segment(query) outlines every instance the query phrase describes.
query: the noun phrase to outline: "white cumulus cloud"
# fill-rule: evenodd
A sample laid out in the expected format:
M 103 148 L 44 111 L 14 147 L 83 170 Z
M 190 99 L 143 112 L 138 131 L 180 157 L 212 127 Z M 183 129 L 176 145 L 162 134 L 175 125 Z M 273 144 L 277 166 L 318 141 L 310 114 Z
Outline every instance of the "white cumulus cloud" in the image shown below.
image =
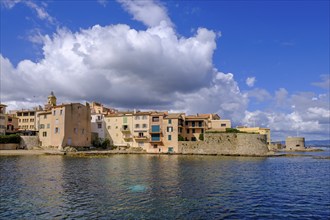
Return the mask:
M 256 81 L 256 78 L 254 77 L 248 77 L 246 80 L 246 85 L 249 87 L 253 87 Z
M 163 21 L 164 25 L 172 25 L 171 19 L 168 17 L 166 9 L 161 3 L 152 1 L 140 0 L 116 0 L 121 3 L 124 8 L 131 14 L 132 14 L 134 19 L 143 22 L 146 26 L 150 27 L 154 27 L 160 25 Z

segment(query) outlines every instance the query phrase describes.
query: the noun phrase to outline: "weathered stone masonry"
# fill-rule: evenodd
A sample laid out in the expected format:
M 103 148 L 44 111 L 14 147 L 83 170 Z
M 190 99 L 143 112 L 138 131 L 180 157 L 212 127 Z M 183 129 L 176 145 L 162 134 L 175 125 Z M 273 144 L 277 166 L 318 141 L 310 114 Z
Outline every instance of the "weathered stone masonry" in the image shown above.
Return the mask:
M 189 142 L 185 141 L 179 142 L 179 153 L 186 154 L 205 154 L 228 155 L 266 155 L 269 151 L 267 146 L 266 135 L 256 134 L 234 133 L 206 133 L 204 136 L 204 141 Z

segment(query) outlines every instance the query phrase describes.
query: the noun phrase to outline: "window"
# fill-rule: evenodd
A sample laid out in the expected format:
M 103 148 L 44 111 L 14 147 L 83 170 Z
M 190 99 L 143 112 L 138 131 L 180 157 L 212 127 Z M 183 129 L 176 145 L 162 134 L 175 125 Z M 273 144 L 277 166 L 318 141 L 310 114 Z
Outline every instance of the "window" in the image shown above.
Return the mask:
M 28 112 L 24 112 L 23 115 L 24 116 L 28 116 Z
M 159 146 L 156 144 L 154 144 L 153 147 L 156 148 Z
M 74 133 L 77 134 L 78 133 L 78 129 L 76 128 L 74 128 Z
M 142 137 L 144 136 L 144 133 L 143 132 L 139 132 L 139 135 L 137 136 Z
M 59 133 L 60 131 L 60 130 L 57 126 L 55 129 L 55 134 Z
M 34 126 L 32 125 L 30 125 L 30 129 L 34 129 Z
M 108 126 L 108 129 L 111 129 L 111 126 Z
M 187 122 L 186 120 L 185 125 L 188 126 L 188 121 Z
M 47 124 L 47 128 L 49 129 L 50 128 L 50 124 Z
M 202 122 L 199 122 L 199 127 L 202 127 Z
M 21 122 L 21 119 L 19 119 L 19 122 Z
M 8 122 L 12 122 L 12 118 L 8 118 Z
M 63 112 L 63 111 L 61 108 L 60 113 L 61 116 Z
M 40 124 L 39 127 L 39 129 L 44 129 L 44 124 Z
M 30 119 L 30 122 L 34 122 L 34 119 Z
M 102 124 L 100 123 L 98 123 L 98 129 L 101 129 L 102 128 Z
M 36 114 L 34 112 L 30 112 L 30 116 L 34 116 Z
M 167 127 L 167 132 L 173 132 L 173 127 Z
M 101 120 L 101 116 L 97 116 L 97 120 Z
M 152 132 L 160 132 L 160 126 L 158 125 L 152 125 L 152 130 L 151 128 Z
M 142 116 L 142 119 L 145 120 L 147 119 L 147 116 L 143 115 L 145 116 Z
M 135 120 L 140 120 L 140 116 L 135 116 Z
M 193 130 L 192 128 L 192 133 L 196 133 L 194 128 Z
M 168 119 L 168 124 L 172 124 L 172 120 L 170 119 Z
M 159 117 L 152 117 L 152 122 L 159 122 Z
M 220 127 L 226 127 L 226 124 L 224 123 L 220 125 L 222 126 Z
M 191 133 L 190 132 L 189 128 L 188 130 L 187 128 L 187 134 Z
M 195 122 L 193 121 L 192 123 L 192 127 L 195 127 Z
M 22 116 L 22 113 L 17 113 L 17 116 Z
M 143 124 L 142 128 L 143 126 L 143 128 L 147 128 L 147 124 Z
M 160 141 L 160 134 L 152 134 L 151 137 L 152 141 Z
M 59 120 L 57 118 L 55 121 L 55 124 L 59 124 Z
M 135 124 L 135 128 L 140 128 L 140 124 Z
M 85 129 L 82 129 L 82 134 L 85 134 Z
M 54 110 L 53 113 L 53 115 L 56 115 L 56 110 Z
M 43 137 L 47 137 L 47 132 L 43 132 Z
M 123 117 L 123 123 L 126 124 L 127 122 L 127 117 Z
M 168 135 L 168 140 L 171 141 L 172 139 L 171 140 L 171 135 Z
M 201 129 L 201 133 L 204 133 L 204 129 Z
M 44 119 L 48 118 L 47 117 L 46 113 L 44 116 Z

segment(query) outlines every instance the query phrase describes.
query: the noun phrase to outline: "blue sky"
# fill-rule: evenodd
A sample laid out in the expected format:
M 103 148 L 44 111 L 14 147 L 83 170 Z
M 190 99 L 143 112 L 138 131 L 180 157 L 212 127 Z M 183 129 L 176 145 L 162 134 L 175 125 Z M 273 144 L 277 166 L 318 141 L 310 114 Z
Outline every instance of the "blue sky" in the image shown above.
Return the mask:
M 10 109 L 28 107 L 43 104 L 50 90 L 54 90 L 61 102 L 74 101 L 100 101 L 110 106 L 125 109 L 162 109 L 192 113 L 205 112 L 217 112 L 221 117 L 232 119 L 235 125 L 256 125 L 270 127 L 275 140 L 299 133 L 310 139 L 329 139 L 329 1 L 124 1 L 34 1 L 6 0 L 1 3 L 1 102 L 6 103 Z M 40 83 L 40 87 L 35 87 L 30 82 Z

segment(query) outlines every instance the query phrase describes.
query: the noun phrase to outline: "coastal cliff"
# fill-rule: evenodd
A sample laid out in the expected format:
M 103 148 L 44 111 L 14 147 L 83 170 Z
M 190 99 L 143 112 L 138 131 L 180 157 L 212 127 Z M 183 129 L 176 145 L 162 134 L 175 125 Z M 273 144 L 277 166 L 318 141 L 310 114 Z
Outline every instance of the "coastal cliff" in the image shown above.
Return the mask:
M 266 155 L 269 151 L 267 145 L 266 139 L 266 135 L 257 134 L 235 133 L 206 133 L 204 137 L 204 141 L 199 141 L 193 142 L 189 141 L 183 141 L 179 142 L 179 153 L 186 154 L 226 155 L 242 155 L 261 156 Z

